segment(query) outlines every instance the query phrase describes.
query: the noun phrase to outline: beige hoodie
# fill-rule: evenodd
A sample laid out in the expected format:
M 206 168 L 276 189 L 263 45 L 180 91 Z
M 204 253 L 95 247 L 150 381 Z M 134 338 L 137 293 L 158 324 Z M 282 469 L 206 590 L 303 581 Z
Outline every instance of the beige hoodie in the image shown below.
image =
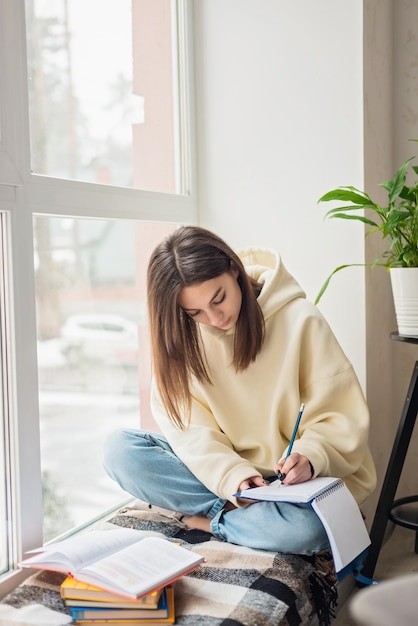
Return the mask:
M 237 504 L 234 494 L 242 481 L 258 473 L 264 476 L 272 475 L 274 465 L 286 452 L 301 402 L 306 404 L 293 450 L 309 458 L 317 475 L 342 477 L 359 504 L 373 491 L 376 480 L 374 465 L 368 447 L 369 413 L 361 388 L 351 365 L 319 310 L 307 300 L 302 289 L 284 267 L 279 256 L 269 250 L 250 249 L 239 254 L 249 274 L 263 284 L 258 300 L 265 316 L 266 332 L 263 347 L 256 359 L 245 371 L 237 373 L 232 364 L 234 328 L 226 331 L 202 325 L 201 332 L 213 385 L 198 382 L 192 385 L 193 396 L 190 426 L 184 431 L 179 430 L 168 419 L 154 384 L 152 398 L 152 408 L 155 419 L 177 455 L 212 492 Z

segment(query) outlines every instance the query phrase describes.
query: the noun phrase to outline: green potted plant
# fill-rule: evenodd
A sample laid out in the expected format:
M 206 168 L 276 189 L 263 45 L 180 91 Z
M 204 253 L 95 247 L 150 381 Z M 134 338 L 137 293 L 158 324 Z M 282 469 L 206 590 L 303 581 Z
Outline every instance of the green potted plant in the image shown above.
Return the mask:
M 324 217 L 351 220 L 357 220 L 370 227 L 366 232 L 366 237 L 377 232 L 387 243 L 387 248 L 370 264 L 354 263 L 339 266 L 329 275 L 316 297 L 317 304 L 327 288 L 332 277 L 343 268 L 359 265 L 384 266 L 390 273 L 399 334 L 418 336 L 418 179 L 413 183 L 407 183 L 408 170 L 412 169 L 413 173 L 418 177 L 418 166 L 410 165 L 414 156 L 405 161 L 390 180 L 379 184 L 387 191 L 387 205 L 382 206 L 376 202 L 366 193 L 352 186 L 340 187 L 324 194 L 317 203 L 336 201 L 348 203 L 328 211 Z M 400 293 L 402 300 L 397 300 Z M 409 286 L 404 286 L 404 280 Z

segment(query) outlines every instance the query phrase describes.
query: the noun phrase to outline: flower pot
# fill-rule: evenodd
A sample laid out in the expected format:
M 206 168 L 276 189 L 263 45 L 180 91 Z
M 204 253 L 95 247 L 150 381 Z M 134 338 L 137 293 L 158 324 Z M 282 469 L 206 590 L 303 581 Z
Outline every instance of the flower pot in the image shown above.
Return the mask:
M 390 268 L 390 274 L 395 310 L 399 334 L 406 336 L 418 336 L 418 268 Z

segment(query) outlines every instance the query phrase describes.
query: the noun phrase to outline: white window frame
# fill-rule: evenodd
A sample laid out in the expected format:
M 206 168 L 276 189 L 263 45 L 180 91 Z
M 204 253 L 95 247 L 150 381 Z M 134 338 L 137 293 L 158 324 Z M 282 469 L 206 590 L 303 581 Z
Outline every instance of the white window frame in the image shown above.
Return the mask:
M 36 325 L 33 232 L 33 215 L 42 215 L 154 221 L 192 224 L 197 222 L 194 121 L 192 33 L 192 0 L 173 0 L 173 6 L 177 5 L 179 29 L 177 42 L 183 79 L 179 86 L 181 125 L 180 144 L 186 178 L 182 179 L 183 188 L 187 190 L 183 195 L 161 193 L 60 179 L 32 174 L 30 170 L 30 151 L 26 57 L 25 13 L 24 0 L 0 0 L 0 211 L 6 212 L 8 225 L 10 297 L 10 329 L 11 361 L 10 374 L 12 397 L 10 412 L 11 448 L 12 538 L 13 562 L 19 560 L 25 551 L 42 543 L 42 497 L 40 451 L 36 338 Z M 4 596 L 28 574 L 14 568 L 8 575 L 0 579 L 0 597 Z

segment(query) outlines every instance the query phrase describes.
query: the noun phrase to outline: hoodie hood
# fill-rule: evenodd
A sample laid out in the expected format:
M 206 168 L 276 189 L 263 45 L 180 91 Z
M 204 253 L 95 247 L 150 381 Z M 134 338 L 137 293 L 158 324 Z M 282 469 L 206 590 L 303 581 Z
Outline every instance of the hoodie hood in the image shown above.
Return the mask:
M 297 282 L 288 272 L 282 262 L 279 254 L 271 250 L 258 248 L 248 248 L 238 253 L 248 275 L 262 284 L 262 289 L 258 297 L 258 302 L 263 312 L 265 320 L 296 298 L 306 298 L 306 294 Z

